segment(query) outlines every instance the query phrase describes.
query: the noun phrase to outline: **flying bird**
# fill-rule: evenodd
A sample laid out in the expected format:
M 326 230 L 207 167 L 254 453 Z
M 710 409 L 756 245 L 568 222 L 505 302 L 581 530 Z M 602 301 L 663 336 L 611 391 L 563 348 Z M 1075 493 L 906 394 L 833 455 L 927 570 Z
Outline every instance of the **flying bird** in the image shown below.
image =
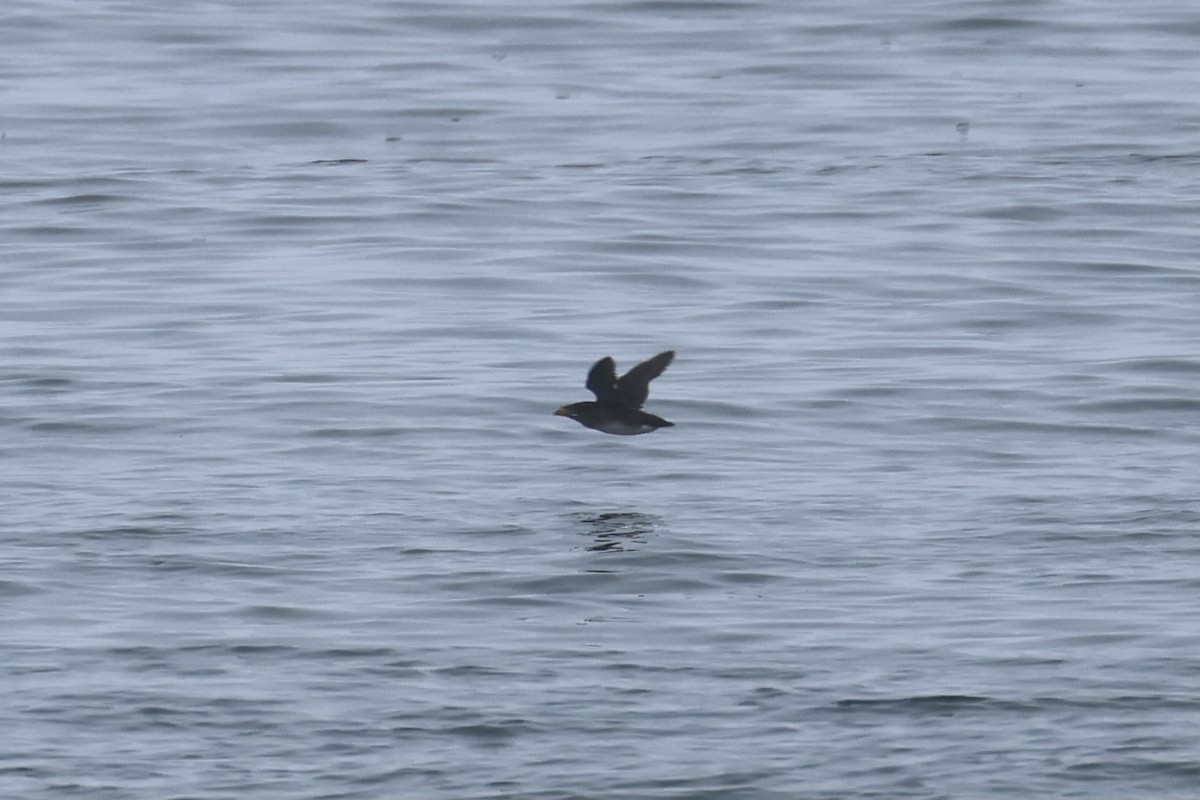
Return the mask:
M 650 432 L 662 427 L 672 427 L 674 423 L 641 410 L 648 396 L 650 381 L 659 376 L 673 360 L 675 351 L 665 351 L 635 366 L 618 379 L 616 375 L 616 365 L 612 357 L 603 357 L 590 368 L 585 385 L 596 397 L 596 401 L 584 401 L 562 406 L 554 414 L 572 419 L 589 428 L 616 435 L 636 435 Z

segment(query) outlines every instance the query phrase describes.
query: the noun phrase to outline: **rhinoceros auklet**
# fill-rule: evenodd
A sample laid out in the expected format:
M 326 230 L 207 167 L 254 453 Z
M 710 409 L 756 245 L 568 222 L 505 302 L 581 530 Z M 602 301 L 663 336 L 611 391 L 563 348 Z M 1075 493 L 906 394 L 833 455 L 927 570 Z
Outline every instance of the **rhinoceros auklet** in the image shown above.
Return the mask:
M 660 375 L 674 359 L 674 351 L 665 351 L 639 364 L 618 379 L 616 375 L 616 366 L 612 357 L 605 357 L 596 362 L 589 371 L 585 387 L 596 395 L 597 400 L 573 403 L 560 408 L 553 414 L 570 418 L 589 428 L 616 435 L 636 435 L 653 431 L 661 427 L 669 427 L 675 424 L 641 410 L 649 392 L 649 382 Z

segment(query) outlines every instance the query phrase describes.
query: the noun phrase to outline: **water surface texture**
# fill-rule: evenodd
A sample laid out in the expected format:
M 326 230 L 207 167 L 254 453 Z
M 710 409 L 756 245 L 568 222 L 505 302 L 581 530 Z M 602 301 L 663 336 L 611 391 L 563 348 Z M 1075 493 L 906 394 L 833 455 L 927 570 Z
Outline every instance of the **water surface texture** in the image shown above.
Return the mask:
M 1195 798 L 1200 779 L 1198 503 L 1200 117 L 1196 6 L 1185 2 L 583 2 L 96 2 L 10 0 L 0 21 L 0 796 L 31 800 L 411 798 L 426 800 L 852 800 L 856 798 Z M 551 413 L 583 398 L 586 368 L 606 354 L 625 367 L 667 348 L 679 358 L 653 385 L 648 408 L 677 425 L 639 438 L 604 436 Z

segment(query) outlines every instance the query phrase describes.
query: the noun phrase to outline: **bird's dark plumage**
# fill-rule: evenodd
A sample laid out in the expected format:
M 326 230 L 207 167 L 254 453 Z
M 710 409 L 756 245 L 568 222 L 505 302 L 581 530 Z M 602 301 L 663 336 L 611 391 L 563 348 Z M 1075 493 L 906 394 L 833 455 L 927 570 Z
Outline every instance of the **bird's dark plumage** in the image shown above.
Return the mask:
M 675 351 L 665 351 L 635 366 L 624 375 L 617 379 L 615 361 L 610 357 L 602 358 L 593 365 L 587 376 L 586 388 L 596 395 L 597 400 L 574 403 L 558 409 L 554 415 L 569 417 L 590 428 L 617 435 L 635 435 L 649 432 L 661 427 L 671 427 L 673 423 L 641 410 L 648 396 L 650 381 L 659 376 L 673 360 Z

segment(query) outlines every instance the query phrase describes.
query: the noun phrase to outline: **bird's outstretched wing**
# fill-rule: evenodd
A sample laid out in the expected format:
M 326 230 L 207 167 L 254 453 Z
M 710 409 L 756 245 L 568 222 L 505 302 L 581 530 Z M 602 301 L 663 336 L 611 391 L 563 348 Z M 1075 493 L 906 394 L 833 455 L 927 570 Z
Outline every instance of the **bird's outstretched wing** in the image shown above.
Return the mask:
M 616 365 L 612 357 L 604 357 L 596 362 L 589 371 L 585 385 L 587 389 L 593 393 L 601 403 L 613 401 L 617 393 Z
M 639 364 L 631 369 L 616 382 L 616 389 L 624 403 L 632 409 L 640 409 L 648 397 L 650 381 L 659 376 L 671 363 L 675 355 L 674 351 L 665 351 Z M 608 358 L 610 369 L 614 366 Z M 589 389 L 591 380 L 589 375 Z

